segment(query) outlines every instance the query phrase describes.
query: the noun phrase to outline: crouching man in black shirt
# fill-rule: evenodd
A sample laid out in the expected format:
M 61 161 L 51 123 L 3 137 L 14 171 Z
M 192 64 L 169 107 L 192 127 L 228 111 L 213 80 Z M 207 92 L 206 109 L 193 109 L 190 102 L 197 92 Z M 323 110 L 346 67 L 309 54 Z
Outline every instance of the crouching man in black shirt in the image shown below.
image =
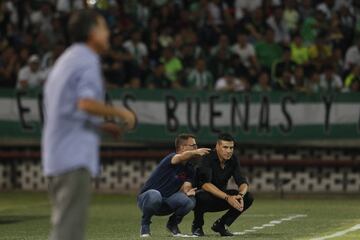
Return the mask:
M 196 194 L 196 206 L 194 210 L 194 219 L 192 227 L 192 234 L 198 236 L 205 236 L 202 227 L 204 224 L 204 212 L 217 212 L 227 210 L 228 211 L 212 225 L 212 230 L 218 233 L 222 236 L 232 236 L 233 234 L 226 228 L 231 225 L 239 216 L 251 206 L 254 199 L 248 191 L 248 184 L 246 179 L 241 175 L 239 162 L 233 154 L 234 148 L 234 140 L 230 134 L 220 134 L 217 141 L 216 149 L 209 154 L 203 157 L 201 164 L 197 170 L 196 179 L 199 191 Z M 228 181 L 232 176 L 239 188 L 238 190 L 227 190 Z

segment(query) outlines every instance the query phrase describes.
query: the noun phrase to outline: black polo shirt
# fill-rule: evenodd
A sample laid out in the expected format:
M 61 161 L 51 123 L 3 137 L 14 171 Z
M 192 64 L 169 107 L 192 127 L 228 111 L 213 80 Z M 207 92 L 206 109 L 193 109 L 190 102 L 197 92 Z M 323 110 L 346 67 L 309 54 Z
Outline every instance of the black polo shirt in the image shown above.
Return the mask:
M 207 183 L 211 183 L 221 190 L 225 191 L 227 187 L 229 179 L 233 177 L 237 185 L 239 186 L 244 183 L 248 184 L 245 177 L 241 175 L 240 168 L 240 164 L 236 157 L 233 155 L 231 159 L 225 161 L 224 170 L 221 166 L 215 149 L 208 154 L 208 155 L 204 156 L 197 170 L 196 177 L 196 182 L 198 187 L 201 188 L 203 184 Z

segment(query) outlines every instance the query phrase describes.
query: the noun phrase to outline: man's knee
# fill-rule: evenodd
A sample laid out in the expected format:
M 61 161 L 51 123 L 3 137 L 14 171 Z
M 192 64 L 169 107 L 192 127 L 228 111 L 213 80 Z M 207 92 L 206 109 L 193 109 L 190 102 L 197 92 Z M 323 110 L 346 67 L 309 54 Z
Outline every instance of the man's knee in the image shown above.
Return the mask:
M 150 208 L 154 210 L 156 210 L 161 207 L 162 203 L 162 196 L 160 192 L 156 190 L 149 190 L 145 193 L 146 195 L 145 197 L 146 199 L 144 203 L 144 208 Z
M 196 200 L 195 197 L 189 197 L 185 200 L 187 201 L 184 201 L 184 207 L 189 211 L 193 210 L 194 209 L 196 204 Z
M 244 197 L 244 201 L 245 209 L 249 208 L 253 203 L 254 199 L 253 195 L 249 192 L 248 191 Z

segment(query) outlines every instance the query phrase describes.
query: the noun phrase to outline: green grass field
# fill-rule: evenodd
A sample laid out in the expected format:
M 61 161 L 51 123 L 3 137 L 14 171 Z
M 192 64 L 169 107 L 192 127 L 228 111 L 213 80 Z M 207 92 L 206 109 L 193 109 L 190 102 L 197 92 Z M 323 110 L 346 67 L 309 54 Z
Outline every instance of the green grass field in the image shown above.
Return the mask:
M 341 231 L 339 237 L 327 238 L 322 239 L 333 239 L 360 240 L 359 226 L 352 231 L 348 230 L 360 223 L 360 203 L 359 196 L 344 197 L 340 196 L 313 196 L 291 197 L 284 199 L 257 195 L 252 208 L 242 216 L 230 227 L 233 232 L 242 232 L 248 229 L 253 229 L 244 235 L 232 237 L 236 239 L 269 240 L 309 239 L 333 235 L 335 233 Z M 49 231 L 49 205 L 46 193 L 5 192 L 0 194 L 0 239 L 13 240 L 37 240 L 46 239 Z M 92 201 L 88 226 L 87 239 L 92 240 L 139 239 L 139 225 L 140 213 L 136 206 L 134 196 L 95 194 Z M 154 217 L 152 227 L 152 239 L 169 239 L 170 236 L 165 229 L 166 217 Z M 204 239 L 220 239 L 210 229 L 211 224 L 220 214 L 206 214 L 206 221 L 204 229 L 207 235 Z M 186 217 L 181 226 L 182 233 L 190 233 L 192 213 Z M 261 229 L 262 225 L 276 220 L 273 225 Z M 288 217 L 301 215 L 290 220 Z

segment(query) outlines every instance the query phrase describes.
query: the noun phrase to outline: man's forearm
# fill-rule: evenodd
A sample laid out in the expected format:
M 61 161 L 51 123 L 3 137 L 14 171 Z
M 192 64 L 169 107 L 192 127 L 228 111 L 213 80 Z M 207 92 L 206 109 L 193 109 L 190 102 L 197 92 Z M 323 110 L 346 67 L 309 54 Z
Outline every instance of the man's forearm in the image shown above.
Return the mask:
M 240 185 L 239 188 L 239 194 L 243 196 L 247 193 L 248 189 L 248 184 L 244 183 Z
M 106 117 L 112 117 L 125 118 L 127 110 L 123 111 L 111 106 L 107 105 L 102 102 L 96 100 L 90 99 L 80 99 L 78 103 L 78 108 L 92 115 Z
M 221 191 L 221 190 L 211 183 L 206 183 L 202 185 L 202 189 L 221 199 L 226 199 L 227 195 L 228 196 L 225 192 Z
M 191 159 L 196 156 L 197 156 L 197 155 L 196 151 L 185 151 L 185 152 L 177 154 L 173 157 L 172 162 L 173 164 L 177 164 L 183 162 L 185 162 Z

